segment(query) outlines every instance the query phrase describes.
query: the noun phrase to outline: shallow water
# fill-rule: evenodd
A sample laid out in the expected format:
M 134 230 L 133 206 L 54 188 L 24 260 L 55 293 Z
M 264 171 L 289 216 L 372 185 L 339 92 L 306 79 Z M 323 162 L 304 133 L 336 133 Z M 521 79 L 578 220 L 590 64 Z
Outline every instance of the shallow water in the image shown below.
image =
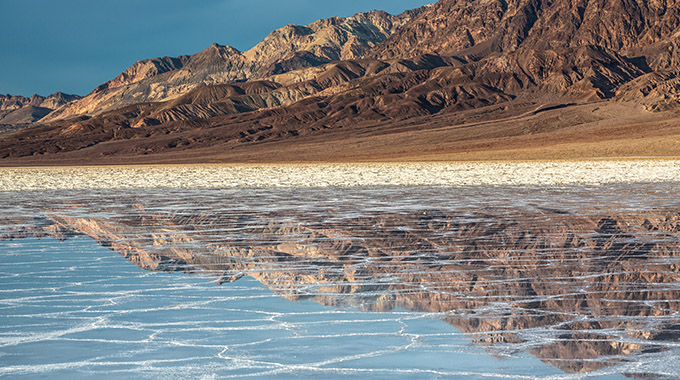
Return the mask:
M 7 204 L 0 214 L 0 375 L 15 378 L 61 377 L 78 378 L 217 378 L 250 376 L 280 378 L 544 378 L 548 379 L 641 377 L 680 378 L 680 272 L 680 199 L 675 195 L 679 184 L 673 182 L 566 186 L 369 187 L 80 190 L 17 191 L 0 194 Z
M 333 377 L 364 378 L 368 376 L 422 378 L 482 374 L 557 374 L 556 369 L 524 354 L 508 359 L 491 356 L 465 336 L 438 319 L 439 315 L 398 310 L 384 313 L 364 312 L 351 308 L 330 308 L 311 301 L 291 302 L 276 295 L 255 280 L 243 279 L 236 283 L 218 286 L 205 277 L 145 272 L 86 238 L 77 238 L 62 242 L 50 238 L 42 240 L 31 239 L 0 243 L 2 290 L 0 374 L 14 378 L 31 377 L 88 378 L 105 376 L 123 378 L 198 378 L 255 376 L 298 377 Z

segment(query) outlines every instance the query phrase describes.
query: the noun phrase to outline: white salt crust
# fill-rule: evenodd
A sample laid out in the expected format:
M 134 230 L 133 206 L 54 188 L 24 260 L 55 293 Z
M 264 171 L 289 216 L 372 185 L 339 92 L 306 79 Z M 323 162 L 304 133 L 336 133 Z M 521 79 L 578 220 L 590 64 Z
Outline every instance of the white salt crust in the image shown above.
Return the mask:
M 71 167 L 9 168 L 0 168 L 0 191 L 68 189 L 145 188 L 163 187 L 174 188 L 284 187 L 364 186 L 387 185 L 405 186 L 414 185 L 459 186 L 490 185 L 555 185 L 648 182 L 680 182 L 680 160 L 604 160 L 598 161 L 482 162 L 414 163 L 303 164 L 147 166 Z

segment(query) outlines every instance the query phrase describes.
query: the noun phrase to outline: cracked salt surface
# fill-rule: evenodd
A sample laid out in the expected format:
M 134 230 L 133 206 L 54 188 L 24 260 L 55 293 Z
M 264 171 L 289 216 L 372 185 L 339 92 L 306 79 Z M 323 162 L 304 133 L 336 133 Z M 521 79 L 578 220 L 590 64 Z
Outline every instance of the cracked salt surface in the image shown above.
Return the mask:
M 305 187 L 341 186 L 420 185 L 451 186 L 494 185 L 554 185 L 647 182 L 680 182 L 680 160 L 604 160 L 600 161 L 479 162 L 427 163 L 373 163 L 341 164 L 231 165 L 143 166 L 27 168 L 0 168 L 0 191 L 63 189 L 149 188 L 156 187 L 185 188 L 274 187 L 300 186 Z
M 574 379 L 582 377 L 563 374 L 557 369 L 526 354 L 514 354 L 511 359 L 494 358 L 462 334 L 437 319 L 438 314 L 401 311 L 375 313 L 325 307 L 309 301 L 295 303 L 281 298 L 253 279 L 243 279 L 236 283 L 217 286 L 206 277 L 145 272 L 86 238 L 77 238 L 61 242 L 51 239 L 0 242 L 0 376 L 16 379 L 49 377 L 78 379 L 101 378 L 161 378 L 165 379 L 252 378 L 390 378 L 429 379 L 433 378 Z M 599 376 L 614 373 L 599 371 Z

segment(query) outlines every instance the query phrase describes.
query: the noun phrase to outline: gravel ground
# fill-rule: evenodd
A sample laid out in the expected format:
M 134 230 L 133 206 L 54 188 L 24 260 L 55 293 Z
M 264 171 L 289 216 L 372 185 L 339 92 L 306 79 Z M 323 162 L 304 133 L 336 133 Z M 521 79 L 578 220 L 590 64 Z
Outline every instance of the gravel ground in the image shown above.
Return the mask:
M 419 163 L 318 164 L 290 165 L 211 165 L 159 166 L 0 168 L 0 191 L 65 189 L 148 188 L 155 187 L 186 188 L 259 187 L 311 187 L 334 186 L 411 185 L 465 186 L 484 185 L 544 185 L 591 184 L 642 182 L 680 182 L 680 160 L 604 160 L 598 161 L 483 162 Z

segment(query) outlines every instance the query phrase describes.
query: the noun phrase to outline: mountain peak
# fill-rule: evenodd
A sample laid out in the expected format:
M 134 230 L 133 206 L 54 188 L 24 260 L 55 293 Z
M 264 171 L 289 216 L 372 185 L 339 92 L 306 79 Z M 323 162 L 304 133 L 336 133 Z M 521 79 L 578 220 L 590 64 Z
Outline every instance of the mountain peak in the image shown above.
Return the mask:
M 240 54 L 239 50 L 231 46 L 227 45 L 223 45 L 216 43 L 212 43 L 209 47 L 203 50 L 202 52 L 212 51 L 216 51 L 221 52 L 232 54 Z M 200 51 L 199 54 L 201 53 Z
M 241 52 L 237 49 L 227 45 L 222 45 L 214 43 L 207 48 L 191 56 L 189 56 L 185 65 L 193 69 L 199 68 L 198 69 L 210 67 L 217 65 L 223 65 L 234 57 L 237 59 L 241 56 Z
M 200 86 L 259 78 L 303 68 L 316 66 L 336 60 L 358 58 L 388 37 L 420 11 L 416 10 L 394 16 L 382 11 L 373 11 L 348 17 L 335 17 L 316 21 L 304 26 L 291 24 L 275 30 L 254 47 L 243 53 L 231 46 L 214 43 L 196 54 L 176 57 L 164 57 L 147 59 L 136 62 L 117 77 L 101 85 L 79 102 L 48 116 L 45 121 L 85 114 L 91 115 L 138 102 L 158 101 L 178 95 Z

